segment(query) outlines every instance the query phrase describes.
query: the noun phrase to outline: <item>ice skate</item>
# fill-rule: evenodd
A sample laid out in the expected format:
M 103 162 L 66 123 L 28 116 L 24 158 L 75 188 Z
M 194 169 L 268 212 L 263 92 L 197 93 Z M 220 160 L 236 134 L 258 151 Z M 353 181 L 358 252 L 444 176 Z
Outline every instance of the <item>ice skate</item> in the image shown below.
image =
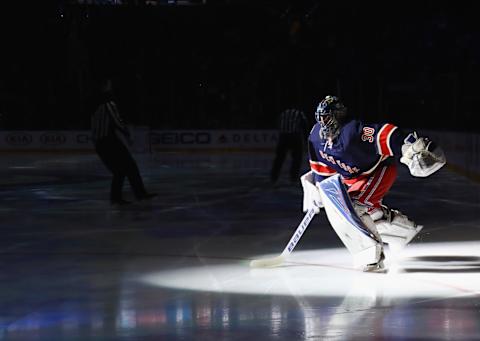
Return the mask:
M 382 273 L 386 273 L 388 271 L 385 267 L 384 262 L 385 257 L 383 251 L 378 262 L 370 264 L 365 265 L 362 270 L 364 271 L 362 272 Z

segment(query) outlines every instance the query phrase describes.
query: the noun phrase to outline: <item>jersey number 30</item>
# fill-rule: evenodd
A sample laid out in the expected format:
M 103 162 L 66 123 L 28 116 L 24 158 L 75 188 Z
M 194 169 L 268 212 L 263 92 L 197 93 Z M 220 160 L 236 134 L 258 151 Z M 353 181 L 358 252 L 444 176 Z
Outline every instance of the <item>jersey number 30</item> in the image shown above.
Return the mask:
M 371 143 L 375 142 L 374 141 L 374 137 L 373 136 L 375 131 L 376 130 L 370 127 L 364 127 L 363 129 L 363 133 L 361 137 L 362 141 L 367 141 Z

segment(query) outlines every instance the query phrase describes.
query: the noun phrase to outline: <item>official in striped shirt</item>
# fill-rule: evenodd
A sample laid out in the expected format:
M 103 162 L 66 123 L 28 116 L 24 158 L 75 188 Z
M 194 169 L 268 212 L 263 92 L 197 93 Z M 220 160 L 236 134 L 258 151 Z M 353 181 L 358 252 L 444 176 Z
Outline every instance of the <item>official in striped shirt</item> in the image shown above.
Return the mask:
M 274 184 L 278 181 L 282 166 L 289 152 L 291 156 L 291 160 L 289 172 L 289 178 L 292 183 L 299 181 L 299 175 L 301 166 L 303 151 L 308 135 L 308 123 L 305 115 L 301 110 L 294 108 L 290 108 L 285 110 L 280 114 L 278 122 L 279 132 L 275 155 L 270 174 L 270 181 Z
M 156 193 L 147 193 L 136 162 L 128 149 L 127 144 L 133 144 L 131 136 L 128 128 L 120 116 L 117 106 L 113 99 L 112 90 L 112 85 L 110 80 L 103 80 L 100 93 L 96 99 L 96 109 L 91 118 L 91 123 L 92 139 L 94 143 L 96 152 L 106 167 L 112 174 L 112 179 L 110 191 L 110 199 L 112 204 L 126 204 L 130 203 L 122 198 L 122 190 L 125 178 L 128 178 L 136 198 L 140 200 L 154 198 Z

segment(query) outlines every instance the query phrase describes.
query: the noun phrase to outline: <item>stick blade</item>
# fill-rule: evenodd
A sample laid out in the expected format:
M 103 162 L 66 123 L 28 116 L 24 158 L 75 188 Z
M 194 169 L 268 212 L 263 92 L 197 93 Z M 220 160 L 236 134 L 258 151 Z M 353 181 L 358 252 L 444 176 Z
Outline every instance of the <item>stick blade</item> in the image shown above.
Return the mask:
M 285 261 L 285 257 L 282 255 L 279 256 L 271 258 L 259 259 L 252 260 L 250 263 L 250 267 L 255 268 L 259 268 L 274 267 L 280 265 Z

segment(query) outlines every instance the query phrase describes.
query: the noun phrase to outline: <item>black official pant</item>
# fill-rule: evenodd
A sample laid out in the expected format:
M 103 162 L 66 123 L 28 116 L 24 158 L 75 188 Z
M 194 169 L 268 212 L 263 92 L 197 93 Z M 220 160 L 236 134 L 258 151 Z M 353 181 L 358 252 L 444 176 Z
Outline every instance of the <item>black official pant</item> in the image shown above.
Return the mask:
M 288 133 L 280 133 L 279 138 L 276 149 L 275 156 L 272 167 L 271 171 L 270 176 L 271 181 L 275 183 L 278 179 L 280 174 L 281 169 L 288 152 L 291 151 L 291 161 L 289 174 L 291 183 L 298 180 L 301 165 L 303 148 L 302 134 Z
M 117 201 L 122 200 L 122 190 L 125 178 L 127 177 L 137 199 L 141 199 L 146 193 L 143 181 L 140 175 L 138 167 L 129 150 L 118 138 L 106 138 L 97 142 L 95 146 L 95 150 L 104 164 L 113 175 L 111 186 L 110 197 L 110 201 Z

